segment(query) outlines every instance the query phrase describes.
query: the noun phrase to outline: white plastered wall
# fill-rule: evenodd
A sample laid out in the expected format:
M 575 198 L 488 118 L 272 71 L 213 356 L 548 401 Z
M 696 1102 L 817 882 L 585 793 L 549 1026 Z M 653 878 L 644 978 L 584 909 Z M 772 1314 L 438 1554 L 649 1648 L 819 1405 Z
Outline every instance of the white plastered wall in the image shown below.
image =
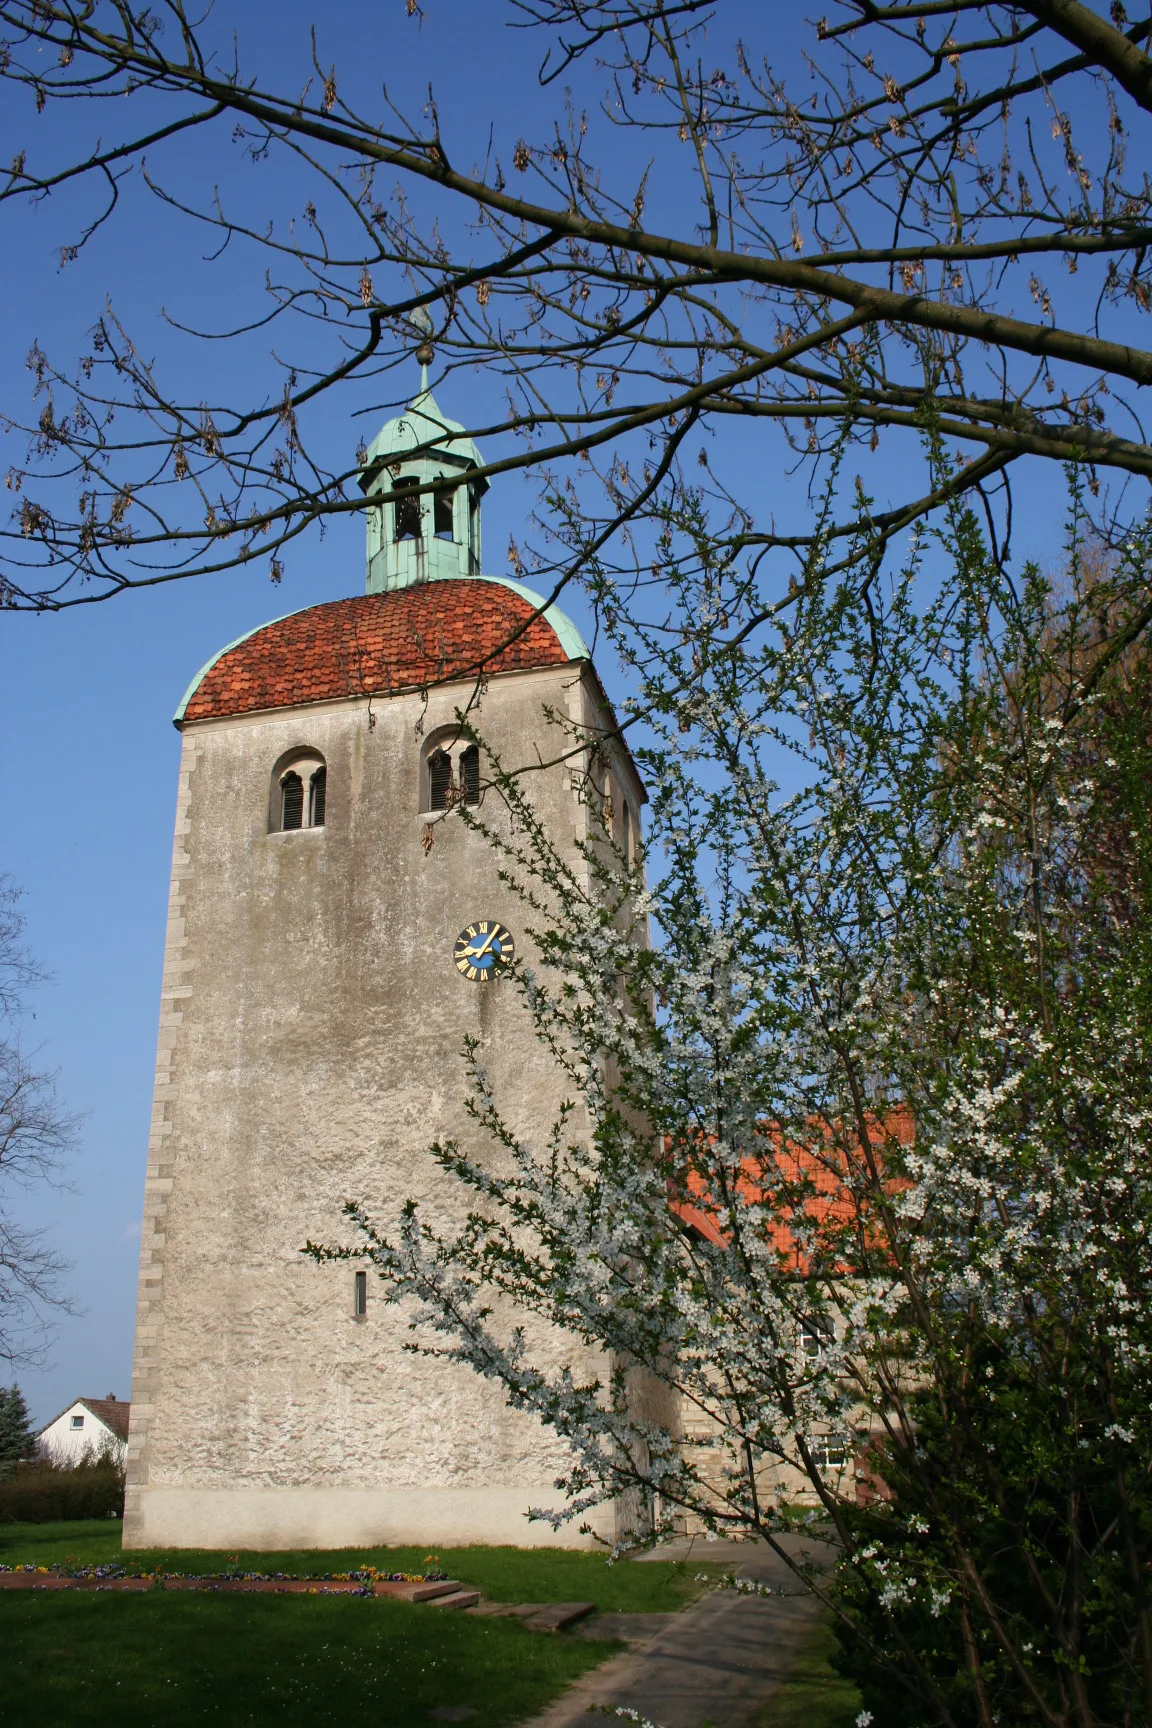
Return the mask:
M 524 918 L 486 843 L 451 815 L 429 832 L 419 806 L 420 739 L 450 720 L 470 687 L 444 686 L 429 693 L 351 701 L 187 726 L 183 741 L 141 1259 L 125 1545 L 343 1546 L 360 1542 L 587 1543 L 575 1528 L 527 1522 L 528 1507 L 552 1504 L 563 1455 L 554 1438 L 470 1371 L 410 1353 L 404 1315 L 381 1302 L 370 1271 L 368 1315 L 355 1318 L 348 1265 L 318 1266 L 300 1252 L 305 1240 L 348 1241 L 341 1202 L 361 1198 L 386 1222 L 410 1196 L 446 1219 L 461 1199 L 426 1153 L 437 1135 L 475 1142 L 460 1054 L 464 1036 L 478 1037 L 487 1071 L 519 1132 L 544 1137 L 565 1090 L 513 990 L 468 984 L 451 963 L 455 935 L 477 917 L 496 917 L 520 934 Z M 509 764 L 550 757 L 560 740 L 542 719 L 545 704 L 583 720 L 600 703 L 590 673 L 578 664 L 491 679 L 475 724 Z M 269 774 L 287 750 L 315 748 L 328 764 L 325 828 L 269 833 Z M 531 778 L 530 791 L 559 840 L 582 833 L 586 814 L 563 764 Z M 579 1360 L 569 1339 L 548 1341 L 554 1360 Z

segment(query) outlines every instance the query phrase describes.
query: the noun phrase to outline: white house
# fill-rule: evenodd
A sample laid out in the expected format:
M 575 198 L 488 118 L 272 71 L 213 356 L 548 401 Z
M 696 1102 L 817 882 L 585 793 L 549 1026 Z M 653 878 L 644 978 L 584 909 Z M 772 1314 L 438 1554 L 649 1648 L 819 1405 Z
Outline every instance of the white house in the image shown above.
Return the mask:
M 110 1394 L 104 1399 L 79 1398 L 38 1433 L 39 1446 L 59 1463 L 78 1464 L 85 1456 L 93 1458 L 109 1452 L 118 1462 L 123 1462 L 127 1445 L 131 1404 Z

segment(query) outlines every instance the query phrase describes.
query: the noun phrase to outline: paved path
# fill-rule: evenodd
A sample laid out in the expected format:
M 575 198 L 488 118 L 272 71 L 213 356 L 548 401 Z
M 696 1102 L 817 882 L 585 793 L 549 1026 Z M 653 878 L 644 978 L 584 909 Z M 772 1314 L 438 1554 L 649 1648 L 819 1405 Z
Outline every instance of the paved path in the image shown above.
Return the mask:
M 816 1607 L 810 1598 L 792 1594 L 764 1597 L 715 1590 L 681 1613 L 665 1615 L 606 1614 L 584 1624 L 575 1635 L 628 1638 L 637 1645 L 581 1679 L 529 1726 L 533 1728 L 592 1728 L 586 1712 L 609 1706 L 624 1706 L 667 1728 L 744 1728 L 786 1674 L 815 1617 Z M 789 1593 L 797 1588 L 790 1572 L 766 1544 L 697 1541 L 662 1547 L 649 1558 L 693 1560 L 728 1565 L 736 1574 Z M 800 1539 L 789 1538 L 789 1546 L 799 1549 Z

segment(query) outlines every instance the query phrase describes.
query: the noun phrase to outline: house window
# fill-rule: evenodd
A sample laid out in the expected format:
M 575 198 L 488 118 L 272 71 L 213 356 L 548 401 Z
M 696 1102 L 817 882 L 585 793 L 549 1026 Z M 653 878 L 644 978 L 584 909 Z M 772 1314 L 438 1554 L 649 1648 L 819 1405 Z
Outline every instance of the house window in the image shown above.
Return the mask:
M 844 1468 L 848 1460 L 848 1452 L 847 1441 L 841 1436 L 826 1435 L 811 1438 L 808 1443 L 810 1455 L 820 1471 L 837 1471 Z
M 359 1320 L 366 1318 L 367 1296 L 367 1274 L 363 1271 L 356 1271 L 354 1279 L 354 1317 Z
M 83 1414 L 75 1415 L 71 1416 L 71 1428 L 76 1431 L 84 1428 L 84 1418 Z
M 459 758 L 460 780 L 460 794 L 463 802 L 470 805 L 478 805 L 480 801 L 480 759 L 478 746 L 472 745 L 463 750 Z
M 443 749 L 436 749 L 428 760 L 429 795 L 428 808 L 432 810 L 443 810 L 449 808 L 451 802 L 452 780 L 452 764 L 450 756 Z
M 420 496 L 410 496 L 411 490 L 420 484 L 418 477 L 402 477 L 395 481 L 393 490 L 394 510 L 394 537 L 397 542 L 411 537 L 419 540 L 422 536 L 421 501 Z
M 324 827 L 326 815 L 326 763 L 315 750 L 297 749 L 281 757 L 273 770 L 269 825 L 271 831 L 290 832 Z
M 800 1325 L 800 1339 L 802 1348 L 807 1356 L 814 1360 L 818 1358 L 835 1343 L 835 1327 L 833 1321 L 825 1316 L 809 1316 L 802 1319 Z
M 437 538 L 454 541 L 454 508 L 455 488 L 446 487 L 433 495 L 434 534 Z

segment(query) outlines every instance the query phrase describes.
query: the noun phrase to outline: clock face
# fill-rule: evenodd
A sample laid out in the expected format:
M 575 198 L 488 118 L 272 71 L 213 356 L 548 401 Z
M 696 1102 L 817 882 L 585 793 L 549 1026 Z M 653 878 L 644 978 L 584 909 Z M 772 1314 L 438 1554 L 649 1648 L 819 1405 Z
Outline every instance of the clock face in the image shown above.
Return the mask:
M 456 939 L 454 950 L 454 962 L 461 975 L 470 981 L 486 983 L 509 965 L 514 958 L 515 952 L 514 938 L 507 928 L 495 920 L 481 919 L 467 926 Z

